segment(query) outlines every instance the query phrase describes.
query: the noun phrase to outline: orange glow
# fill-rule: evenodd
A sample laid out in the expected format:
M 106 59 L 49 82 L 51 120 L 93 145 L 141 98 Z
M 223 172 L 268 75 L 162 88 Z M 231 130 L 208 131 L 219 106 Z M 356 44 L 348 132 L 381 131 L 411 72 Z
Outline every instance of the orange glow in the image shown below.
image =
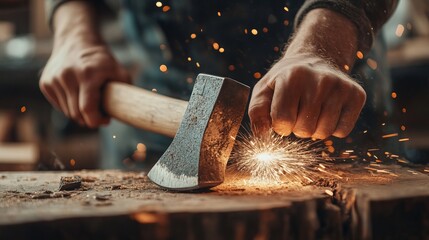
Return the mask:
M 363 59 L 364 57 L 363 53 L 361 51 L 357 51 L 356 55 L 358 59 Z
M 376 61 L 370 58 L 368 58 L 367 61 L 368 66 L 372 69 L 375 70 L 377 69 L 377 65 L 378 66 Z
M 328 146 L 332 146 L 333 145 L 333 141 L 331 140 L 327 140 L 326 142 L 325 140 L 325 145 Z
M 69 162 L 71 167 L 74 167 L 76 163 L 77 162 L 73 159 L 69 159 L 71 160 Z
M 218 43 L 214 42 L 212 45 L 213 49 L 218 50 L 219 50 L 219 46 L 220 47 Z
M 335 152 L 335 148 L 332 146 L 328 146 L 328 152 L 333 153 Z
M 219 52 L 222 53 L 226 50 L 223 48 L 219 48 Z
M 146 151 L 146 149 L 147 149 L 145 144 L 141 143 L 138 143 L 137 146 L 137 150 L 139 151 L 143 151 L 141 152 Z
M 247 34 L 248 34 L 248 29 L 246 29 L 248 28 L 244 29 L 244 33 Z
M 162 7 L 163 6 L 162 2 L 158 1 L 157 3 L 156 1 L 156 6 L 158 7 Z
M 401 125 L 400 129 L 403 131 L 407 130 L 405 129 L 407 128 L 403 125 Z
M 235 70 L 235 66 L 233 65 L 229 65 L 228 69 L 231 71 L 234 71 Z
M 191 39 L 194 39 L 198 36 L 194 33 L 193 33 L 190 35 Z
M 279 50 L 279 47 L 275 46 L 273 50 L 276 52 L 280 51 Z
M 257 35 L 258 33 L 257 29 L 252 29 L 251 32 L 253 35 Z
M 264 27 L 263 30 L 264 33 L 267 33 L 268 32 L 268 28 L 266 27 Z
M 133 218 L 138 222 L 144 224 L 158 223 L 159 222 L 163 220 L 161 219 L 160 219 L 158 214 L 152 213 L 137 213 L 133 215 Z
M 411 139 L 407 138 L 402 138 L 397 141 L 401 142 L 408 141 Z
M 190 62 L 192 59 L 193 58 L 189 57 L 186 59 Z
M 166 65 L 162 64 L 162 66 L 161 64 L 159 68 L 161 72 L 167 72 L 168 69 Z
M 406 108 L 402 108 L 402 113 L 406 113 L 407 111 L 407 109 Z
M 391 95 L 392 98 L 395 99 L 397 98 L 397 93 L 396 92 L 392 92 Z
M 218 11 L 217 14 L 220 18 L 221 15 L 221 12 Z
M 387 134 L 382 136 L 382 138 L 387 138 L 394 137 L 398 136 L 398 133 L 394 133 L 390 134 Z
M 163 12 L 168 12 L 170 10 L 170 6 L 164 6 L 162 9 Z
M 287 12 L 289 11 L 289 8 L 285 6 L 283 9 Z
M 199 62 L 196 62 L 196 65 L 199 69 L 200 65 Z
M 350 70 L 350 67 L 346 64 L 345 63 L 344 68 L 347 72 L 348 71 Z
M 254 78 L 258 79 L 262 77 L 261 73 L 257 72 L 256 71 L 253 75 Z
M 402 24 L 398 24 L 397 28 L 396 29 L 395 34 L 397 37 L 401 37 L 403 34 L 405 29 L 403 25 Z
M 20 109 L 21 113 L 22 113 L 26 112 L 27 108 L 26 110 L 26 106 L 22 106 Z

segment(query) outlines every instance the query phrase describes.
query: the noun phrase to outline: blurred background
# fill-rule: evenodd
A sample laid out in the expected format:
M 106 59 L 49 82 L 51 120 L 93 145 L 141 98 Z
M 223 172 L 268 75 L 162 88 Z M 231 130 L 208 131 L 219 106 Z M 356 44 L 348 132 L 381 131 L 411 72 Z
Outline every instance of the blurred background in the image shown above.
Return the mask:
M 46 22 L 45 2 L 41 0 L 0 0 L 0 170 L 44 170 L 98 168 L 100 158 L 99 131 L 82 128 L 64 118 L 60 113 L 52 109 L 39 90 L 38 83 L 41 70 L 49 57 L 52 43 L 50 31 Z M 384 27 L 382 33 L 389 49 L 386 58 L 390 69 L 393 88 L 392 95 L 396 110 L 395 120 L 407 134 L 410 140 L 406 142 L 409 155 L 415 157 L 417 162 L 429 158 L 429 6 L 429 1 L 424 0 L 401 1 L 395 14 Z M 110 44 L 116 57 L 131 70 L 138 68 L 139 58 L 133 54 L 133 46 L 127 43 L 123 36 L 119 12 L 116 16 L 104 22 L 103 33 Z M 368 61 L 368 65 L 374 67 L 374 62 Z

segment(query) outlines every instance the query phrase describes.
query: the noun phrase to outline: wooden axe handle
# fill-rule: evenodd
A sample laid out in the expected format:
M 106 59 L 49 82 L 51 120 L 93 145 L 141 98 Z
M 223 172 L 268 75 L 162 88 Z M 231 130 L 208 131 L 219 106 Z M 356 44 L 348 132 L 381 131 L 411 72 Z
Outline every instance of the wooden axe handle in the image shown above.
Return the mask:
M 189 102 L 164 96 L 138 87 L 123 83 L 117 82 L 111 82 L 106 85 L 103 94 L 103 98 L 102 107 L 107 114 L 123 122 L 145 130 L 165 135 L 170 137 L 174 137 L 179 127 Z

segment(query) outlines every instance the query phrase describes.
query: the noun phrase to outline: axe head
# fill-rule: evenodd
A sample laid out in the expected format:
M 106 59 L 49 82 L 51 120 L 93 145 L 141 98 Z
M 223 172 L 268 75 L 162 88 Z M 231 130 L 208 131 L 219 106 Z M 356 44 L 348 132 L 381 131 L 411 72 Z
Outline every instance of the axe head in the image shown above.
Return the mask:
M 244 114 L 250 91 L 249 87 L 231 79 L 203 74 L 199 74 L 196 80 L 190 100 L 178 131 L 170 146 L 150 171 L 147 176 L 155 183 L 164 188 L 175 190 L 191 190 L 203 188 L 209 188 L 221 184 L 224 180 L 226 165 L 233 147 Z

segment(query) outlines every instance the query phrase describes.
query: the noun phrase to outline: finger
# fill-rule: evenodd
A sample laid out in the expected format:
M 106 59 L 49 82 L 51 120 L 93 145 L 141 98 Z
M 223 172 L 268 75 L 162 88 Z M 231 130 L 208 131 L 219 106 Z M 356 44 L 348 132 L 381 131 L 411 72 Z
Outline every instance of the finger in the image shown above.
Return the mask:
M 76 77 L 78 77 L 71 71 L 66 71 L 62 74 L 61 78 L 60 83 L 62 87 L 65 91 L 70 117 L 81 125 L 82 125 L 86 124 L 80 112 L 79 107 L 79 87 L 77 83 Z
M 64 90 L 58 81 L 53 81 L 53 85 L 52 83 L 53 88 L 52 90 L 57 98 L 61 111 L 68 117 L 70 116 L 69 109 L 67 102 L 66 95 Z
M 297 81 L 289 81 L 281 80 L 276 82 L 274 88 L 274 92 L 271 105 L 271 111 L 272 127 L 275 132 L 283 136 L 287 136 L 291 134 L 297 118 L 298 111 L 298 107 L 300 99 L 301 89 L 296 86 Z
M 116 73 L 118 77 L 118 81 L 126 83 L 131 83 L 131 78 L 127 70 L 122 67 L 119 66 L 116 72 Z
M 335 96 L 328 98 L 322 106 L 320 115 L 318 119 L 316 130 L 312 137 L 318 139 L 324 139 L 332 135 L 336 128 L 341 112 L 342 106 L 340 98 Z
M 269 131 L 271 124 L 270 110 L 272 95 L 273 97 L 273 90 L 267 85 L 265 80 L 261 80 L 255 87 L 253 90 L 251 99 L 249 104 L 249 108 L 248 112 L 250 120 L 253 133 L 257 136 L 261 136 Z
M 365 93 L 359 85 L 359 91 L 354 91 L 353 93 L 346 102 L 342 109 L 340 117 L 333 135 L 340 138 L 343 138 L 350 134 L 355 124 L 364 105 L 366 97 Z
M 298 137 L 303 138 L 308 138 L 312 136 L 315 131 L 317 123 L 318 118 L 320 113 L 320 107 L 321 109 L 320 103 L 316 102 L 303 98 L 301 98 L 299 106 L 298 117 L 293 129 L 294 134 Z
M 79 109 L 87 126 L 93 128 L 100 126 L 98 125 L 106 124 L 109 122 L 109 118 L 102 115 L 101 110 L 101 106 L 100 99 L 101 101 L 100 92 L 100 86 L 92 84 L 86 84 L 81 86 L 79 93 Z
M 56 96 L 54 91 L 49 87 L 46 86 L 42 84 L 40 84 L 40 88 L 42 92 L 47 99 L 52 105 L 53 107 L 59 111 L 61 111 L 61 107 L 59 106 L 59 102 Z

